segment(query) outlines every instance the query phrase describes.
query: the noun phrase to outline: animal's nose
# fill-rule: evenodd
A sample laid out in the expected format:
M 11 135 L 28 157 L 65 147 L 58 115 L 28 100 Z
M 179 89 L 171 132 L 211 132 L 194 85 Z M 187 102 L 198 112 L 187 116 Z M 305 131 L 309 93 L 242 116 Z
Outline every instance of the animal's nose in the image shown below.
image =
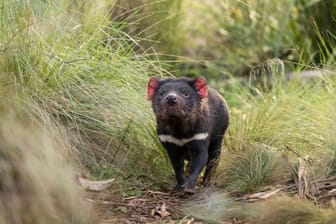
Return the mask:
M 172 105 L 176 104 L 177 100 L 177 97 L 174 95 L 169 95 L 166 97 L 166 101 L 168 105 Z

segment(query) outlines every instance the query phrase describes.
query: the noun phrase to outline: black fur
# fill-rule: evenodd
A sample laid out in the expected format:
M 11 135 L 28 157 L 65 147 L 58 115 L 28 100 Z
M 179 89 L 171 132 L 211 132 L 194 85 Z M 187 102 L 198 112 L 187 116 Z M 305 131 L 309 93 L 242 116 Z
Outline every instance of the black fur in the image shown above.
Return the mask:
M 206 80 L 202 77 L 195 79 L 183 78 L 172 78 L 159 80 L 154 78 L 155 80 L 151 80 L 148 85 L 149 91 L 154 91 L 148 96 L 151 100 L 157 123 L 157 132 L 159 136 L 171 136 L 176 139 L 187 139 L 201 133 L 208 133 L 207 138 L 199 140 L 193 140 L 181 146 L 174 143 L 160 140 L 167 151 L 175 172 L 177 183 L 177 191 L 193 192 L 196 185 L 198 176 L 204 167 L 206 167 L 203 179 L 204 184 L 209 184 L 211 179 L 211 175 L 215 170 L 218 165 L 221 149 L 224 134 L 229 124 L 229 115 L 227 106 L 222 96 L 215 90 L 211 88 L 197 86 L 197 82 L 200 79 L 204 80 L 204 86 Z M 190 160 L 189 165 L 189 175 L 185 177 L 185 169 L 184 160 Z

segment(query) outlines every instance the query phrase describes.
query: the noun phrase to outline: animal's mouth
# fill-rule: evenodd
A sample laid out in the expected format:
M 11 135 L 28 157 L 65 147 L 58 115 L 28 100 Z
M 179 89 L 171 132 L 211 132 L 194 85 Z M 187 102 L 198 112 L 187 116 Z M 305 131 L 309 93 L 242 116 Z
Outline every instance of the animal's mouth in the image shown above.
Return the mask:
M 165 112 L 169 117 L 169 115 L 172 116 L 179 116 L 183 113 L 180 112 L 182 112 L 178 107 L 174 105 L 171 105 L 166 107 Z
M 185 115 L 185 110 L 179 106 L 177 105 L 170 105 L 168 106 L 167 106 L 163 109 L 161 114 L 163 119 L 170 119 L 183 118 Z

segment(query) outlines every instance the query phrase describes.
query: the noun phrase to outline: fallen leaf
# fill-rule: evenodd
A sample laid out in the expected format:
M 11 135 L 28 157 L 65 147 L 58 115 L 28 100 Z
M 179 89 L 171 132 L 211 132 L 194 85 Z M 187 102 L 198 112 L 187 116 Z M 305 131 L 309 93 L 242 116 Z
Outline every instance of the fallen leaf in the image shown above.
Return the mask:
M 170 212 L 167 211 L 167 207 L 165 202 L 160 202 L 162 203 L 158 203 L 156 207 L 151 211 L 151 215 L 153 216 L 158 215 L 162 218 L 166 217 L 170 215 Z
M 272 190 L 260 192 L 255 193 L 242 196 L 242 197 L 235 199 L 238 201 L 251 201 L 249 202 L 257 201 L 262 199 L 266 199 L 272 196 L 281 191 L 281 188 L 273 190 Z
M 188 223 L 186 224 L 192 224 L 194 222 L 194 218 L 192 218 L 186 222 Z
M 111 179 L 99 181 L 94 181 L 88 180 L 79 176 L 78 175 L 78 180 L 81 186 L 83 186 L 86 190 L 93 191 L 101 191 L 110 188 L 115 179 Z

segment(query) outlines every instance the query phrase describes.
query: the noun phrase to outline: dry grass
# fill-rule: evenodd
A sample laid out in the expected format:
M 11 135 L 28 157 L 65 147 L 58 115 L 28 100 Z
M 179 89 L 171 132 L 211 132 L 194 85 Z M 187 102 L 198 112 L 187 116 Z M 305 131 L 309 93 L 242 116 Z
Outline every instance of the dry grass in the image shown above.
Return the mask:
M 0 175 L 1 179 L 0 186 L 0 224 L 15 223 L 19 224 L 52 223 L 93 223 L 94 217 L 89 211 L 88 206 L 81 196 L 81 191 L 75 183 L 75 178 L 73 169 L 69 165 L 69 161 L 65 161 L 64 156 L 69 152 L 71 147 L 65 134 L 56 126 L 48 122 L 41 123 L 35 118 L 37 114 L 33 113 L 19 113 L 8 106 L 3 104 L 0 108 Z
M 334 210 L 322 210 L 318 208 L 314 205 L 310 203 L 300 200 L 287 197 L 278 197 L 273 199 L 258 203 L 252 206 L 248 206 L 247 219 L 250 220 L 250 223 L 275 224 L 285 224 L 289 223 L 294 224 L 300 224 L 304 223 L 309 224 L 331 224 L 336 222 L 336 216 Z

